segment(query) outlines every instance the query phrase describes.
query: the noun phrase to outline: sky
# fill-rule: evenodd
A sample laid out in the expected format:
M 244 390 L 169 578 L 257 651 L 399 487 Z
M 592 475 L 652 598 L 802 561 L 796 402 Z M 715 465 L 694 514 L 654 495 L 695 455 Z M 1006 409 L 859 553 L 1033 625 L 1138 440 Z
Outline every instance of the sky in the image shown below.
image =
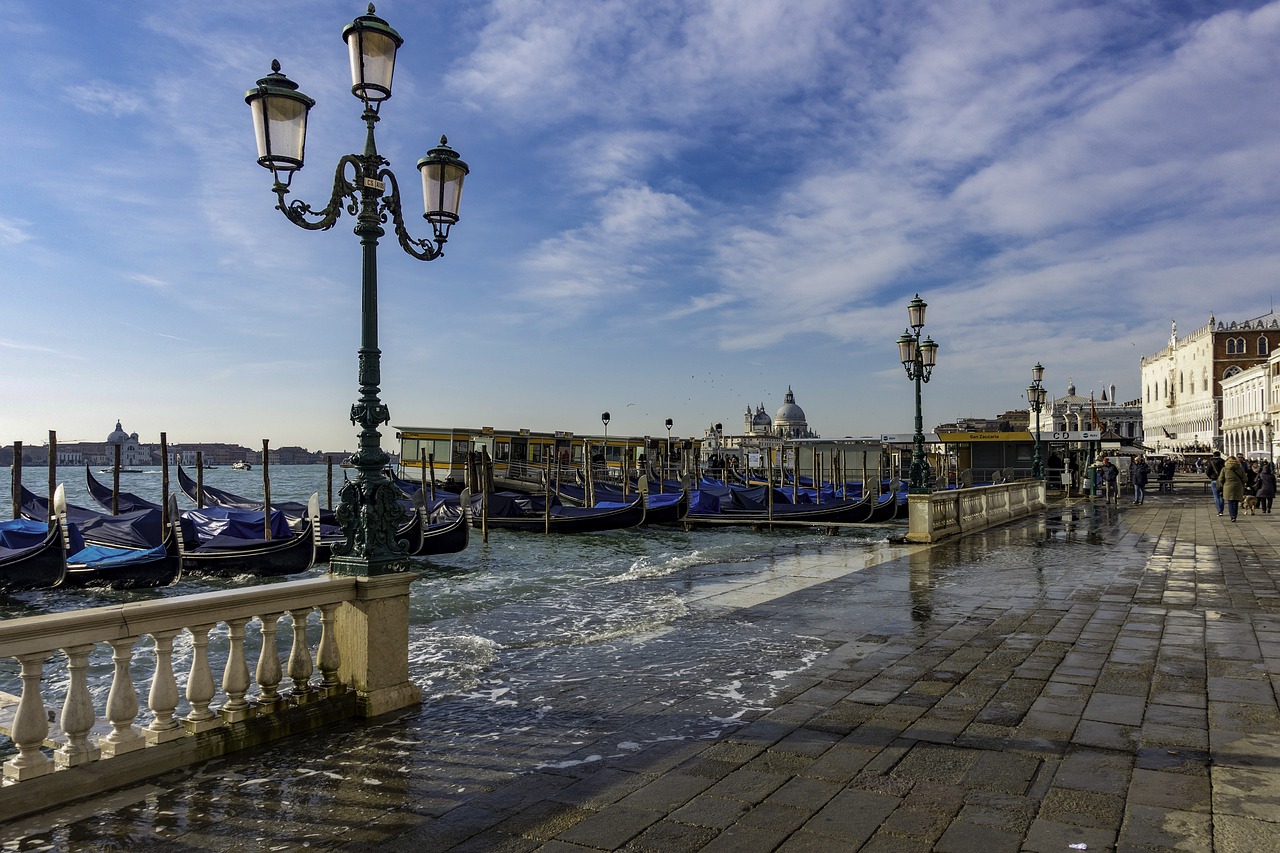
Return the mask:
M 392 97 L 382 105 L 376 143 L 400 181 L 413 236 L 427 235 L 415 163 L 444 133 L 471 170 L 444 257 L 424 264 L 384 237 L 378 256 L 382 398 L 392 413 L 382 444 L 393 450 L 395 426 L 455 426 L 599 433 L 607 410 L 610 435 L 653 435 L 700 436 L 715 422 L 736 433 L 747 407 L 776 411 L 790 386 L 812 429 L 827 437 L 911 432 L 915 392 L 896 354 L 914 294 L 929 303 L 924 332 L 939 344 L 938 364 L 922 392 L 925 426 L 1023 408 L 1032 366 L 1040 361 L 1051 396 L 1116 388 L 1121 401 L 1139 397 L 1140 359 L 1209 321 L 1251 319 L 1272 311 L 1280 277 L 1280 2 L 977 0 L 381 0 L 376 12 L 402 35 Z M 305 164 L 289 196 L 323 208 L 339 157 L 362 150 L 365 134 L 340 32 L 367 5 L 326 0 L 260 2 L 0 0 L 0 62 L 10 83 L 0 90 L 0 445 L 104 440 L 118 420 L 144 442 L 226 442 L 331 451 L 355 449 L 361 251 L 348 214 L 330 232 L 304 232 L 276 212 L 270 173 L 258 165 L 245 93 L 275 60 L 312 99 Z

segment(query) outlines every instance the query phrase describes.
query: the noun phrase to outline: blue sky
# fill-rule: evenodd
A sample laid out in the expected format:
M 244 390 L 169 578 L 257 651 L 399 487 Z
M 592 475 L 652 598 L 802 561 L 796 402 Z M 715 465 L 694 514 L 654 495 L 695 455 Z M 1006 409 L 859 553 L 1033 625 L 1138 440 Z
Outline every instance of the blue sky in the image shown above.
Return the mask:
M 383 0 L 376 11 L 405 37 L 377 140 L 418 211 L 416 162 L 443 132 L 472 169 L 445 257 L 422 264 L 384 238 L 379 255 L 383 398 L 396 425 L 460 425 L 599 433 L 599 412 L 611 411 L 610 434 L 623 433 L 697 435 L 716 420 L 736 429 L 747 406 L 776 410 L 789 384 L 816 431 L 831 436 L 911 431 L 914 395 L 895 352 L 915 292 L 930 304 L 925 331 L 940 344 L 939 364 L 924 394 L 925 425 L 1020 407 L 1033 363 L 1043 362 L 1051 393 L 1116 386 L 1122 400 L 1138 397 L 1139 358 L 1209 319 L 1248 319 L 1272 310 L 1280 263 L 1280 3 L 823 0 L 652 2 Z M 119 418 L 144 441 L 223 441 L 354 449 L 360 250 L 347 216 L 329 233 L 303 232 L 275 211 L 269 173 L 258 166 L 244 94 L 276 59 L 316 104 L 293 196 L 323 207 L 338 158 L 364 145 L 340 30 L 366 7 L 361 2 L 0 2 L 4 163 L 0 201 L 0 444 L 104 439 Z

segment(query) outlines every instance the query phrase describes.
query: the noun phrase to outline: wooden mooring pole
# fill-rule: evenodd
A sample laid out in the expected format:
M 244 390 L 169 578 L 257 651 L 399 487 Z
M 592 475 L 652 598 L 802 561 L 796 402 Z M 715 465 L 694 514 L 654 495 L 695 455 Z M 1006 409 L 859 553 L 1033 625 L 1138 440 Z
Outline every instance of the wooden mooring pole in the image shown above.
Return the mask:
M 262 439 L 262 472 L 264 492 L 264 539 L 272 540 L 271 521 L 271 501 L 269 467 L 269 439 Z
M 16 519 L 20 517 L 21 502 L 20 497 L 22 481 L 22 457 L 23 443 L 15 440 L 13 461 L 11 469 L 11 489 L 12 517 Z

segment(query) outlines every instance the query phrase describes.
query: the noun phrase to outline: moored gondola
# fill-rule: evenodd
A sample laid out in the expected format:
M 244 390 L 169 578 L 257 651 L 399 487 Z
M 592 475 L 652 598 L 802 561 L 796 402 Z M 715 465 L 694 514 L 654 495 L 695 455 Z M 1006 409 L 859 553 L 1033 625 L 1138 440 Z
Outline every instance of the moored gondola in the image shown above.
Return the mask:
M 640 496 L 624 506 L 607 508 L 565 506 L 553 497 L 549 508 L 545 496 L 499 492 L 488 495 L 487 524 L 492 529 L 564 534 L 598 532 L 635 527 L 643 523 L 646 510 L 644 501 Z M 477 495 L 471 499 L 473 526 L 481 525 L 481 502 L 485 496 Z
M 66 505 L 63 487 L 59 485 L 55 494 L 55 517 L 52 523 L 20 518 L 0 523 L 0 592 L 11 592 L 34 589 L 51 589 L 64 585 L 67 569 L 66 557 L 70 534 L 65 519 L 65 511 L 57 511 Z
M 182 550 L 184 571 L 211 576 L 230 577 L 242 575 L 273 576 L 293 574 L 307 571 L 315 562 L 319 521 L 319 502 L 317 494 L 313 494 L 308 504 L 309 508 L 302 531 L 286 539 L 247 539 L 226 535 L 215 536 L 193 548 Z

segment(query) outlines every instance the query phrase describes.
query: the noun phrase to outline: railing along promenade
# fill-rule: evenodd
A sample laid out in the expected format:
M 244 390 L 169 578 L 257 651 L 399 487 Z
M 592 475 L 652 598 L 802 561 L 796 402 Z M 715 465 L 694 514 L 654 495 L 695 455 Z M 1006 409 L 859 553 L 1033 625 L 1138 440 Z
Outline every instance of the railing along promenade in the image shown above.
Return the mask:
M 930 494 L 913 494 L 908 496 L 909 526 L 906 541 L 916 543 L 932 543 L 948 537 L 976 531 L 1041 511 L 1046 507 L 1046 485 L 1042 480 L 1024 479 L 1005 483 L 968 488 L 939 490 Z
M 0 822 L 234 751 L 353 718 L 375 716 L 420 702 L 421 690 L 408 679 L 408 595 L 412 572 L 368 578 L 331 575 L 327 577 L 0 621 L 0 653 L 20 664 L 21 694 L 8 702 L 10 737 L 18 752 L 4 762 L 0 802 Z M 98 718 L 90 688 L 92 657 L 104 658 L 110 648 L 110 686 L 103 721 Z M 220 681 L 216 683 L 209 652 L 212 631 L 224 655 Z M 145 712 L 141 712 L 135 672 L 149 674 Z M 175 640 L 190 659 L 186 672 L 175 673 Z M 318 610 L 319 633 L 313 648 L 308 636 L 308 619 Z M 281 629 L 292 637 L 283 665 L 278 646 Z M 257 649 L 246 640 L 246 628 L 257 622 Z

